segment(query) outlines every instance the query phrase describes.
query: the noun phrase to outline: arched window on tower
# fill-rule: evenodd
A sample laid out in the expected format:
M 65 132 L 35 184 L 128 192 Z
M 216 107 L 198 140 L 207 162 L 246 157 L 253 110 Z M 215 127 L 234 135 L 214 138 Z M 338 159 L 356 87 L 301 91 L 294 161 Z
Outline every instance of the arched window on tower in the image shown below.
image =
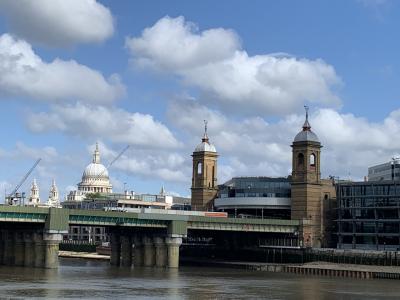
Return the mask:
M 299 153 L 297 159 L 298 168 L 299 167 L 303 167 L 304 165 L 304 157 L 303 153 Z
M 202 164 L 200 161 L 197 165 L 197 174 L 202 174 Z
M 315 168 L 316 164 L 316 157 L 314 153 L 313 152 L 310 156 L 310 166 L 313 170 Z

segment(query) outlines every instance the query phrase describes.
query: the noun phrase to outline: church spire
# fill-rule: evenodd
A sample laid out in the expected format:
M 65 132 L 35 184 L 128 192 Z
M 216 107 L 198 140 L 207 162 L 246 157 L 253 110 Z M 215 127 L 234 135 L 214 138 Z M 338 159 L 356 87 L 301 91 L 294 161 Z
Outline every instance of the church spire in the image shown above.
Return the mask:
M 98 142 L 96 142 L 96 146 L 93 156 L 93 163 L 99 164 L 100 162 L 100 154 L 98 144 Z
M 204 134 L 202 140 L 202 142 L 206 142 L 209 143 L 209 139 L 207 133 L 207 129 L 208 121 L 206 120 L 204 120 Z
M 303 125 L 303 131 L 309 131 L 311 130 L 311 126 L 308 120 L 308 115 L 309 107 L 305 105 L 304 107 L 306 112 L 306 117 L 305 121 Z

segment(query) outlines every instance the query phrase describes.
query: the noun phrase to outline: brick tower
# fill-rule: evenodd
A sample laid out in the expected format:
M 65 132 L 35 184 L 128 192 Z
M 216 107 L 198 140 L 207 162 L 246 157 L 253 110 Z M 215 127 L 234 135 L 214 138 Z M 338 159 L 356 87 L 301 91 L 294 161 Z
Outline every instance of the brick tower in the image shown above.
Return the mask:
M 322 188 L 320 168 L 320 155 L 322 146 L 316 134 L 311 131 L 311 127 L 308 118 L 308 107 L 306 107 L 306 119 L 304 123 L 302 131 L 297 134 L 292 144 L 292 181 L 291 196 L 292 200 L 291 211 L 291 218 L 302 221 L 303 226 L 299 238 L 301 244 L 306 247 L 321 247 L 321 198 Z
M 211 209 L 218 190 L 217 183 L 217 159 L 218 155 L 214 146 L 209 141 L 207 133 L 207 121 L 205 121 L 205 132 L 201 142 L 195 149 L 192 155 L 193 159 L 192 181 L 191 194 L 191 200 L 192 210 L 207 210 Z

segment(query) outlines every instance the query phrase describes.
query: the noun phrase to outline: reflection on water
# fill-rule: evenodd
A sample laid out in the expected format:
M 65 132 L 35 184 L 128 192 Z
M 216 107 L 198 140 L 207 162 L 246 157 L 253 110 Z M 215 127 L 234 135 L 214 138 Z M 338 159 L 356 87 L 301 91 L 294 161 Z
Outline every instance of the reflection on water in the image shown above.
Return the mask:
M 269 273 L 218 268 L 182 267 L 178 270 L 168 270 L 153 268 L 143 268 L 133 269 L 110 267 L 108 262 L 73 259 L 60 259 L 60 269 L 54 270 L 35 269 L 0 266 L 0 298 L 71 298 L 96 299 L 101 298 L 124 299 L 130 298 L 143 299 L 255 299 L 259 298 L 272 299 L 306 299 L 310 300 L 331 299 L 400 299 L 400 283 L 395 280 L 366 280 L 344 279 L 311 276 L 307 277 L 290 274 Z

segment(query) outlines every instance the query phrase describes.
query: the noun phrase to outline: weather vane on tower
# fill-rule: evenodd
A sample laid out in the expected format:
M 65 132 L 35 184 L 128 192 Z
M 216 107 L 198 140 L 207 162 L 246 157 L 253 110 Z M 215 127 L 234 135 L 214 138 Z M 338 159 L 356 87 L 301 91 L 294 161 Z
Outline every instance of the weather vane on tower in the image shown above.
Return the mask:
M 203 120 L 204 122 L 204 131 L 203 142 L 208 142 L 207 127 L 208 122 L 207 120 Z

